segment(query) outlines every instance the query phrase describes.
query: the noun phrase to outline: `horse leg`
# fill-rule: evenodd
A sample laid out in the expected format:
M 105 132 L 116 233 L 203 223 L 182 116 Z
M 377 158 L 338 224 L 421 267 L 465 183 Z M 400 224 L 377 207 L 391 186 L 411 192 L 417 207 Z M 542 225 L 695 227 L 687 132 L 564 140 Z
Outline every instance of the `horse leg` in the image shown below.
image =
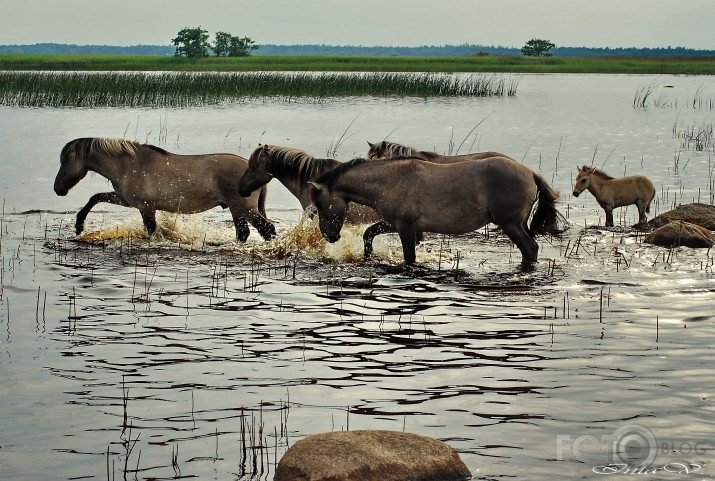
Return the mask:
M 149 209 L 140 210 L 140 212 L 144 225 L 149 235 L 153 235 L 156 230 L 157 225 L 156 220 L 156 211 Z
M 236 237 L 238 241 L 242 242 L 246 242 L 246 241 L 250 234 L 250 232 L 247 220 L 243 217 L 241 217 L 234 221 L 236 233 Z
M 398 233 L 402 244 L 403 255 L 406 265 L 411 265 L 415 264 L 416 258 L 415 248 L 416 246 L 416 230 L 408 228 L 404 228 L 402 229 L 398 229 Z
M 606 215 L 606 227 L 612 227 L 614 226 L 613 213 L 613 207 L 611 206 L 605 206 L 604 208 Z
M 92 195 L 87 203 L 77 214 L 75 228 L 76 234 L 79 235 L 84 229 L 84 223 L 88 214 L 95 205 L 102 202 L 118 205 L 126 207 L 131 207 L 115 192 L 106 192 L 104 193 L 99 193 Z
M 229 206 L 236 228 L 237 239 L 241 242 L 245 242 L 249 235 L 249 231 L 247 221 L 256 228 L 264 240 L 270 240 L 276 236 L 276 229 L 273 223 L 266 218 L 255 208 L 244 206 Z
M 396 230 L 393 225 L 385 221 L 379 221 L 366 229 L 363 235 L 364 247 L 364 258 L 366 262 L 371 257 L 373 250 L 373 239 L 378 235 L 389 232 L 395 232 Z
M 512 242 L 514 242 L 522 254 L 522 261 L 521 265 L 522 269 L 528 269 L 533 263 L 537 261 L 539 248 L 538 244 L 528 233 L 523 224 L 513 223 L 501 225 L 500 226 Z
M 644 224 L 645 224 L 646 220 L 645 209 L 646 211 L 646 206 L 644 202 L 640 200 L 639 199 L 636 204 L 638 210 L 639 218 L 638 223 L 639 225 Z

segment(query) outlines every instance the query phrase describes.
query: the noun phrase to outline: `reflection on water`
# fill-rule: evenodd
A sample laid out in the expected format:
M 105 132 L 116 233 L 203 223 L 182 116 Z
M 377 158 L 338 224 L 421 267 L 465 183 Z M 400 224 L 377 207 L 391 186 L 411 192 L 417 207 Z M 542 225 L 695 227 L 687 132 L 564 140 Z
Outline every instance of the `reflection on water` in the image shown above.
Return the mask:
M 78 243 L 64 215 L 10 215 L 3 241 L 3 341 L 4 389 L 3 474 L 9 479 L 40 477 L 51 467 L 67 478 L 164 478 L 271 479 L 275 464 L 287 447 L 309 433 L 342 429 L 382 428 L 413 431 L 445 439 L 456 448 L 477 476 L 550 478 L 555 470 L 587 477 L 591 466 L 569 455 L 555 467 L 556 436 L 607 435 L 624 424 L 641 423 L 665 441 L 710 444 L 708 432 L 699 427 L 710 408 L 709 366 L 695 360 L 709 359 L 712 338 L 708 298 L 714 293 L 711 254 L 685 249 L 669 252 L 640 243 L 642 238 L 625 230 L 574 229 L 563 241 L 542 242 L 542 260 L 534 272 L 521 274 L 506 254 L 513 249 L 494 230 L 445 242 L 438 236 L 429 236 L 422 249 L 432 259 L 406 272 L 390 257 L 397 249 L 397 238 L 382 239 L 379 261 L 367 264 L 317 254 L 314 221 L 306 220 L 283 230 L 274 245 L 260 241 L 213 245 L 214 237 L 232 237 L 232 226 L 220 218 L 182 219 L 178 231 L 148 238 L 133 228 L 93 231 Z M 186 241 L 203 224 L 207 240 Z M 687 462 L 706 462 L 713 453 L 708 449 Z M 680 453 L 663 453 L 659 459 L 682 461 Z M 604 453 L 587 452 L 597 465 Z M 463 251 L 458 272 L 453 253 Z M 31 462 L 41 452 L 42 463 Z M 310 248 L 300 249 L 301 238 Z
M 404 270 L 398 239 L 392 234 L 376 238 L 374 261 L 361 262 L 361 229 L 348 229 L 339 243 L 326 246 L 315 225 L 284 197 L 267 207 L 280 232 L 277 239 L 265 243 L 253 232 L 246 245 L 236 243 L 230 217 L 218 209 L 199 216 L 160 216 L 158 234 L 148 238 L 136 211 L 99 207 L 88 217 L 87 232 L 79 239 L 73 233 L 75 206 L 65 209 L 48 188 L 29 204 L 53 205 L 54 212 L 24 204 L 22 193 L 12 197 L 1 218 L 0 234 L 0 479 L 272 479 L 275 463 L 290 445 L 312 433 L 345 429 L 390 429 L 410 431 L 443 439 L 455 447 L 478 479 L 596 479 L 593 468 L 612 461 L 613 434 L 626 425 L 649 428 L 657 440 L 655 465 L 710 462 L 713 458 L 712 301 L 715 288 L 712 251 L 652 247 L 627 226 L 634 222 L 635 208 L 621 212 L 615 229 L 602 229 L 603 215 L 591 197 L 571 199 L 568 173 L 551 168 L 560 143 L 557 136 L 540 170 L 563 194 L 561 209 L 573 224 L 563 240 L 540 238 L 540 261 L 533 272 L 520 273 L 518 251 L 492 227 L 455 239 L 430 234 L 417 251 L 418 267 Z M 697 191 L 708 177 L 708 158 L 696 156 L 676 175 L 666 165 L 652 172 L 657 181 L 659 210 Z M 73 198 L 78 207 L 93 193 L 107 186 L 94 184 Z M 630 158 L 614 161 L 613 169 L 639 169 Z M 563 143 L 561 155 L 574 155 L 573 139 Z M 585 99 L 584 111 L 602 109 Z M 528 164 L 536 168 L 539 157 L 529 155 Z M 670 122 L 658 122 L 665 133 L 673 126 Z M 708 466 L 697 477 L 713 477 Z M 513 124 L 522 129 L 534 118 Z M 601 133 L 605 140 L 620 133 Z

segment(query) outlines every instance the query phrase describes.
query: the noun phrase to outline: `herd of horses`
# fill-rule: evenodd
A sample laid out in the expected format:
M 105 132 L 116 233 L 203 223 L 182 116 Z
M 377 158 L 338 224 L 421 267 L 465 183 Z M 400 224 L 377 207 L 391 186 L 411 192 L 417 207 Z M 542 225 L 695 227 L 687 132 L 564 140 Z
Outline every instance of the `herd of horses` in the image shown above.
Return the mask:
M 337 242 L 343 224 L 370 224 L 363 234 L 365 259 L 370 258 L 374 236 L 393 231 L 399 235 L 406 265 L 415 264 L 415 247 L 424 232 L 455 235 L 471 232 L 491 223 L 498 225 L 521 252 L 523 269 L 536 263 L 539 248 L 535 238 L 539 235 L 561 236 L 565 220 L 555 207 L 559 196 L 538 173 L 500 152 L 491 152 L 446 156 L 385 141 L 369 145 L 367 156 L 345 162 L 316 158 L 299 149 L 268 145 L 257 146 L 248 159 L 232 154 L 178 155 L 156 146 L 123 139 L 101 138 L 78 138 L 67 143 L 60 153 L 60 168 L 54 183 L 55 194 L 63 196 L 91 171 L 108 179 L 114 191 L 94 194 L 77 214 L 75 232 L 82 233 L 87 215 L 96 204 L 104 202 L 138 209 L 149 235 L 156 230 L 156 210 L 185 214 L 201 212 L 219 206 L 231 211 L 238 241 L 244 242 L 249 236 L 249 222 L 266 241 L 276 236 L 276 229 L 266 215 L 265 207 L 268 182 L 275 177 L 297 198 L 303 208 L 316 207 L 321 234 L 329 242 Z M 614 179 L 598 169 L 579 166 L 573 194 L 577 196 L 587 188 L 606 212 L 606 225 L 613 225 L 612 208 L 636 204 L 641 224 L 655 194 L 652 183 L 642 175 Z

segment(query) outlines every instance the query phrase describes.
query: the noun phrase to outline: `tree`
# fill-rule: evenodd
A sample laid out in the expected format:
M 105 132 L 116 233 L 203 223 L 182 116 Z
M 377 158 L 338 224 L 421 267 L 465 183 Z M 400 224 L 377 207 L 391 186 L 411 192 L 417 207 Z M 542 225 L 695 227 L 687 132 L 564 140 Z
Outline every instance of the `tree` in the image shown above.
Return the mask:
M 172 43 L 176 46 L 175 56 L 183 56 L 191 58 L 205 57 L 209 55 L 209 48 L 210 46 L 208 41 L 209 37 L 208 32 L 200 27 L 193 28 L 185 27 L 178 33 L 176 38 L 172 39 Z
M 255 45 L 255 41 L 248 37 L 240 37 L 235 36 L 231 38 L 231 43 L 229 52 L 229 56 L 240 57 L 245 56 L 249 56 L 251 51 L 258 49 L 258 45 Z
M 216 56 L 221 56 L 238 57 L 249 56 L 251 51 L 258 48 L 250 37 L 238 37 L 225 32 L 217 32 L 215 36 L 215 42 L 212 48 Z
M 214 54 L 218 57 L 228 56 L 232 36 L 228 33 L 224 32 L 217 32 L 215 35 L 215 42 L 212 47 Z
M 553 56 L 549 51 L 550 49 L 555 48 L 555 44 L 547 40 L 534 38 L 530 40 L 522 47 L 521 51 L 524 56 L 532 56 L 536 57 L 543 56 Z

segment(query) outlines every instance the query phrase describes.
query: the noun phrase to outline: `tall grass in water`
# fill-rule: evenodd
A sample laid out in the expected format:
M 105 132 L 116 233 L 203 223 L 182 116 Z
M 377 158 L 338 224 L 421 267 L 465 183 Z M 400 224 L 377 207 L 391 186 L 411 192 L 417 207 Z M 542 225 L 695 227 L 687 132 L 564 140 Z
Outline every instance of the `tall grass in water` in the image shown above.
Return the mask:
M 673 86 L 669 85 L 663 86 L 655 82 L 649 84 L 640 86 L 636 91 L 633 101 L 633 108 L 646 108 L 650 105 L 655 108 L 678 108 L 678 99 L 669 97 L 663 94 L 655 98 L 656 91 L 663 89 L 672 89 Z M 687 101 L 683 104 L 688 108 L 700 110 L 715 110 L 715 99 L 704 97 L 705 86 L 701 85 L 695 92 L 691 101 Z
M 28 107 L 182 107 L 211 105 L 253 99 L 276 99 L 290 101 L 324 102 L 334 98 L 350 96 L 391 96 L 414 97 L 456 96 L 514 96 L 517 90 L 518 77 L 492 74 L 452 75 L 428 73 L 317 73 L 235 72 L 229 73 L 207 72 L 150 73 L 138 72 L 1 72 L 0 77 L 0 105 Z
M 698 152 L 705 151 L 715 151 L 715 123 L 703 124 L 700 126 L 695 125 L 687 126 L 683 126 L 676 123 L 673 127 L 673 137 L 680 140 L 682 148 Z

